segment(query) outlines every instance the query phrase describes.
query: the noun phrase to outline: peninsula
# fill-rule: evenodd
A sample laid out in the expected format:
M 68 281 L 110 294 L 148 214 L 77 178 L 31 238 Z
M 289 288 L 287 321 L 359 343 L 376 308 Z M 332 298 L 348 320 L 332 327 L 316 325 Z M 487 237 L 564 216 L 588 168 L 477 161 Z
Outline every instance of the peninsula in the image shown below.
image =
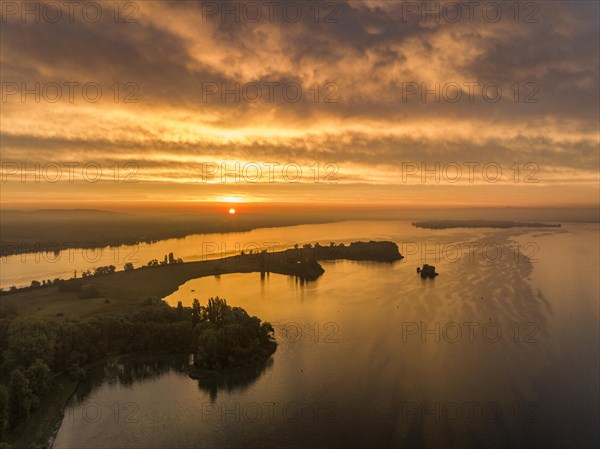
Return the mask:
M 130 267 L 124 271 L 116 271 L 114 266 L 97 268 L 92 275 L 64 280 L 60 279 L 43 283 L 34 280 L 29 287 L 0 292 L 0 311 L 6 316 L 31 316 L 47 318 L 63 317 L 68 318 L 93 316 L 97 314 L 133 312 L 149 301 L 157 301 L 176 291 L 180 285 L 194 278 L 235 273 L 272 273 L 295 276 L 302 281 L 312 281 L 323 275 L 324 270 L 318 261 L 329 260 L 341 260 L 372 261 L 390 263 L 403 258 L 395 242 L 383 241 L 355 242 L 348 245 L 332 243 L 326 246 L 306 244 L 277 252 L 244 253 L 218 259 L 193 262 L 183 262 L 175 258 L 173 263 L 162 264 L 152 261 L 139 268 Z
M 189 376 L 197 379 L 217 376 L 225 371 L 249 368 L 265 362 L 276 350 L 273 327 L 238 307 L 231 306 L 222 298 L 209 298 L 205 306 L 195 299 L 190 307 L 184 307 L 180 301 L 175 308 L 160 300 L 190 279 L 230 273 L 276 273 L 298 277 L 305 283 L 323 275 L 324 270 L 318 261 L 340 259 L 391 262 L 402 259 L 396 243 L 371 241 L 342 244 L 296 246 L 285 251 L 242 254 L 214 260 L 185 263 L 172 254 L 166 255 L 163 262 L 152 260 L 142 267 L 126 266 L 124 271 L 117 271 L 115 266 L 98 267 L 74 278 L 39 281 L 32 281 L 31 286 L 0 292 L 0 330 L 7 338 L 0 340 L 0 351 L 6 357 L 1 367 L 0 399 L 16 398 L 7 409 L 8 417 L 6 426 L 0 426 L 0 430 L 6 431 L 6 440 L 17 447 L 29 447 L 35 444 L 46 445 L 63 416 L 65 405 L 89 367 L 107 358 L 126 354 L 185 353 L 194 355 L 194 362 L 189 368 Z

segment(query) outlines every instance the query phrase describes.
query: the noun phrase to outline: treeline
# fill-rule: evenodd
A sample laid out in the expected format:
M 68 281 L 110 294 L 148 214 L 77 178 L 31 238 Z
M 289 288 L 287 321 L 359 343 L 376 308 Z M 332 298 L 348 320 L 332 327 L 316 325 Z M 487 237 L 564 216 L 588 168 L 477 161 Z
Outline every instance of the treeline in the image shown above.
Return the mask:
M 146 265 L 141 267 L 152 267 L 164 265 L 178 264 L 183 263 L 183 259 L 179 258 L 175 258 L 173 253 L 172 252 L 167 255 L 165 254 L 163 260 L 159 262 L 158 259 L 153 259 L 146 264 Z M 133 269 L 133 267 L 130 263 L 129 265 L 131 265 L 131 269 Z M 128 268 L 126 263 L 126 265 L 126 271 Z
M 58 286 L 60 291 L 80 291 L 79 284 L 73 280 L 107 275 L 115 273 L 117 268 L 113 265 L 102 266 L 92 269 L 85 270 L 81 272 L 81 278 L 77 277 L 78 273 L 75 270 L 72 278 L 67 280 L 61 278 L 49 279 L 40 281 L 36 280 L 32 280 L 29 286 L 20 287 L 12 286 L 7 290 L 0 288 L 0 294 L 7 294 L 54 286 Z M 150 260 L 147 264 L 140 267 L 141 268 L 153 267 L 183 263 L 183 259 L 175 257 L 172 252 L 168 254 L 165 254 L 163 260 L 154 259 Z M 61 290 L 67 282 L 72 282 L 77 290 Z M 135 269 L 133 263 L 129 262 L 123 265 L 124 271 L 131 271 Z M 94 297 L 94 294 L 85 294 L 81 297 L 87 298 Z
M 198 330 L 197 344 L 194 360 L 194 365 L 201 369 L 217 370 L 244 367 L 263 360 L 272 354 L 276 348 L 274 340 L 274 330 L 270 323 L 261 321 L 258 317 L 250 316 L 241 308 L 228 306 L 225 300 L 217 297 L 209 299 L 207 307 L 201 307 L 196 299 L 192 306 L 193 319 L 200 320 L 201 325 L 194 328 Z
M 175 309 L 160 300 L 149 300 L 149 304 L 139 311 L 121 316 L 97 316 L 81 320 L 69 319 L 60 321 L 23 318 L 0 320 L 0 372 L 2 380 L 0 384 L 0 436 L 5 432 L 9 432 L 26 421 L 29 415 L 39 407 L 45 397 L 51 376 L 65 373 L 77 379 L 83 378 L 87 367 L 109 355 L 153 353 L 161 352 L 205 354 L 212 367 L 238 366 L 267 342 L 273 344 L 273 328 L 256 317 L 251 317 L 241 308 L 228 306 L 225 300 L 212 297 L 205 308 L 195 299 L 192 307 L 183 307 L 180 301 Z

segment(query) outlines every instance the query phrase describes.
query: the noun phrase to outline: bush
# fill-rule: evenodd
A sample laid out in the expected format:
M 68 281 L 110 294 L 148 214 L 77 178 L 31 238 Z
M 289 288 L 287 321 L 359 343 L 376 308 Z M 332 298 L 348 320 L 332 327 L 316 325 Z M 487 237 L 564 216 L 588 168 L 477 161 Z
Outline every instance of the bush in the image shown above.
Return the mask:
M 80 279 L 72 279 L 66 281 L 61 279 L 57 281 L 56 280 L 55 284 L 60 292 L 80 292 L 82 287 L 82 283 Z
M 100 296 L 100 293 L 98 288 L 94 285 L 89 285 L 89 284 L 82 287 L 79 296 L 80 299 L 85 299 L 94 298 Z

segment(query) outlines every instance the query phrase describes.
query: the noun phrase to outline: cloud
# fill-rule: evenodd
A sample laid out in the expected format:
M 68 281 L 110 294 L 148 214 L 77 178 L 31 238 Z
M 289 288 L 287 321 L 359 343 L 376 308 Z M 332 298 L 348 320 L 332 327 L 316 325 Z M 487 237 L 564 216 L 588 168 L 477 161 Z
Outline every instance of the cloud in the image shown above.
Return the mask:
M 77 12 L 72 23 L 64 18 L 58 22 L 23 20 L 17 14 L 3 17 L 0 39 L 3 96 L 0 135 L 3 161 L 86 161 L 135 160 L 148 180 L 160 179 L 161 184 L 191 179 L 187 166 L 199 161 L 219 160 L 335 163 L 347 169 L 346 183 L 394 184 L 395 169 L 407 160 L 431 164 L 470 161 L 510 163 L 533 162 L 546 169 L 548 183 L 586 182 L 592 187 L 598 178 L 599 67 L 598 4 L 594 2 L 528 2 L 538 9 L 522 9 L 516 22 L 513 10 L 504 9 L 502 18 L 493 23 L 489 11 L 474 10 L 472 21 L 463 9 L 461 19 L 453 21 L 444 16 L 447 3 L 428 3 L 429 11 L 441 8 L 439 18 L 409 9 L 422 2 L 347 1 L 310 9 L 308 3 L 282 2 L 271 12 L 261 2 L 261 20 L 253 21 L 249 3 L 193 2 L 135 2 L 134 23 L 122 23 L 127 11 L 122 11 L 119 21 L 106 6 L 99 21 L 83 20 Z M 103 91 L 98 102 L 89 101 L 82 87 L 92 83 Z M 63 87 L 59 102 L 49 102 L 53 84 Z M 302 17 L 293 22 L 287 15 L 296 5 L 301 5 Z M 78 83 L 71 100 L 65 83 Z M 31 93 L 21 96 L 23 88 L 39 91 L 40 101 Z M 233 4 L 237 12 L 222 17 L 223 10 Z

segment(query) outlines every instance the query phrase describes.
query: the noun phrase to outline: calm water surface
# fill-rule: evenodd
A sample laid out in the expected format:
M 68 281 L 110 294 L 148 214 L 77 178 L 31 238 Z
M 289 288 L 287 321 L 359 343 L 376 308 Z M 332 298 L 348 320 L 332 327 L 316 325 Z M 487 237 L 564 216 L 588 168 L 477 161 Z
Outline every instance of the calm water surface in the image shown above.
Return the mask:
M 218 295 L 275 325 L 279 348 L 267 364 L 210 381 L 195 381 L 186 376 L 187 357 L 124 358 L 97 368 L 70 403 L 55 442 L 55 448 L 305 447 L 502 447 L 585 447 L 598 445 L 598 306 L 599 226 L 572 224 L 556 230 L 418 230 L 403 222 L 350 222 L 339 224 L 301 226 L 210 237 L 216 242 L 277 242 L 388 239 L 396 241 L 407 258 L 394 264 L 344 261 L 324 262 L 325 274 L 315 282 L 304 284 L 283 275 L 236 274 L 190 280 L 165 300 L 190 304 L 196 296 L 204 305 L 208 297 Z M 422 262 L 433 263 L 441 274 L 434 280 L 421 281 L 414 269 Z M 198 248 L 180 245 L 175 254 L 198 254 Z M 192 245 L 199 236 L 182 239 Z

